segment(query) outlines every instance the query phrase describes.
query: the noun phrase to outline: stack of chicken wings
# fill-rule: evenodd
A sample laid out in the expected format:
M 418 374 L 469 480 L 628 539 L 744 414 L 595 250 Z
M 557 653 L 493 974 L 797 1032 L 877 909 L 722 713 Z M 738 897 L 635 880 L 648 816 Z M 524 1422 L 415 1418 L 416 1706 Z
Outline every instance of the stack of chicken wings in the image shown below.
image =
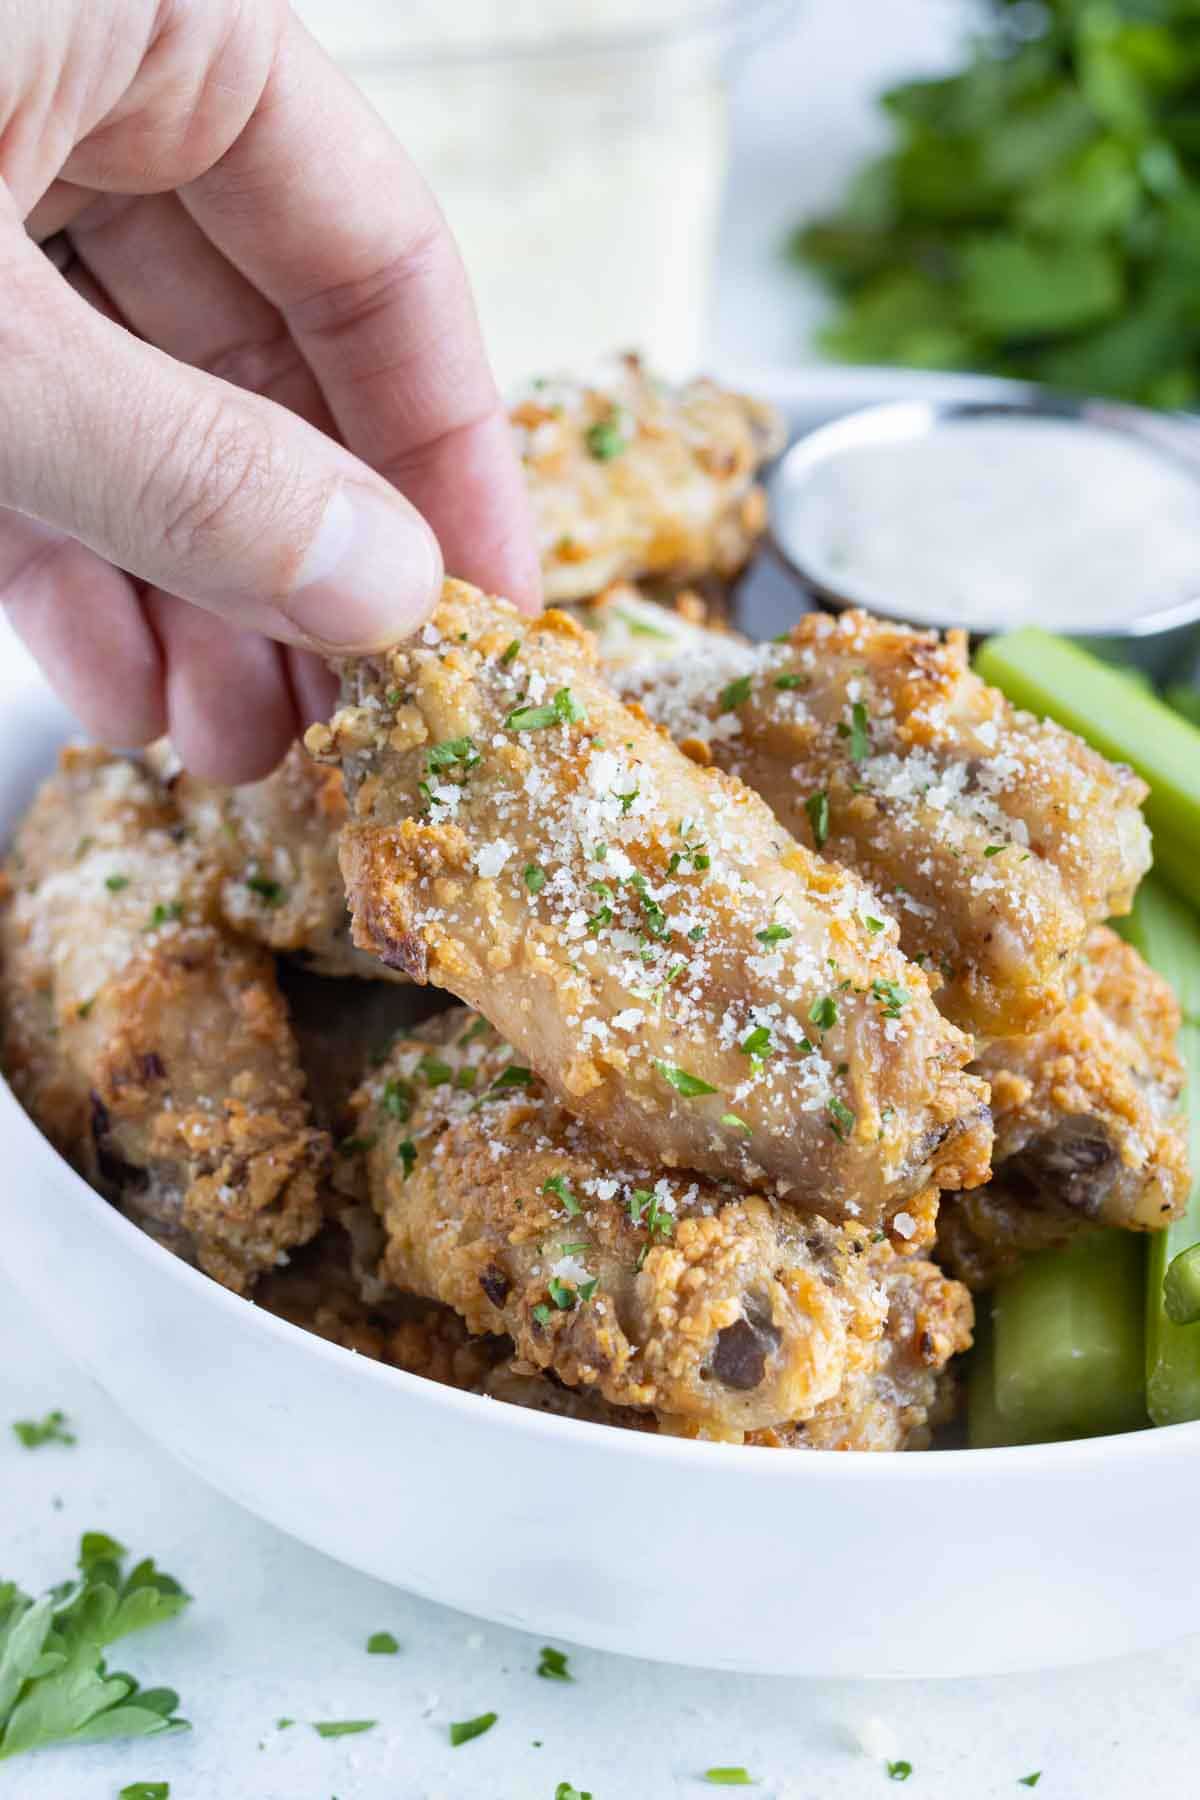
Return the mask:
M 503 600 L 449 580 L 431 622 L 410 642 L 341 664 L 341 704 L 266 781 L 229 791 L 194 780 L 162 745 L 140 761 L 72 748 L 38 795 L 10 853 L 0 925 L 5 1073 L 53 1142 L 126 1214 L 230 1288 L 347 1347 L 515 1405 L 631 1428 L 782 1448 L 920 1449 L 954 1409 L 954 1357 L 971 1344 L 971 1297 L 1026 1254 L 1100 1225 L 1154 1230 L 1179 1213 L 1186 1189 L 1174 999 L 1103 920 L 1126 911 L 1150 857 L 1140 782 L 1061 729 L 1015 711 L 970 671 L 963 635 L 918 632 L 857 613 L 803 616 L 783 640 L 751 645 L 726 626 L 724 596 L 766 520 L 755 473 L 780 440 L 769 409 L 703 381 L 672 390 L 627 358 L 607 384 L 543 383 L 512 412 L 540 526 L 551 611 L 531 623 Z

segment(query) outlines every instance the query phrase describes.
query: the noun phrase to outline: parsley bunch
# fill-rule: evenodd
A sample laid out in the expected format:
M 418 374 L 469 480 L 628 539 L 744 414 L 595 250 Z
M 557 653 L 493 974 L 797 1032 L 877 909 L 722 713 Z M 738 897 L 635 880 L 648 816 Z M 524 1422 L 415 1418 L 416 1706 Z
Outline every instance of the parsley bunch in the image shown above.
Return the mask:
M 1188 0 L 1044 0 L 1035 10 L 1020 0 L 990 0 L 983 30 L 958 74 L 894 87 L 881 101 L 893 127 L 893 148 L 860 172 L 838 212 L 796 231 L 790 252 L 827 278 L 843 302 L 823 341 L 830 354 L 851 361 L 897 362 L 919 367 L 981 369 L 1173 407 L 1192 406 L 1200 396 L 1200 144 L 1194 100 L 1200 76 L 1200 4 Z
M 107 1672 L 103 1652 L 121 1638 L 178 1614 L 190 1601 L 178 1583 L 147 1558 L 124 1574 L 125 1548 L 103 1533 L 86 1533 L 81 1540 L 77 1575 L 33 1600 L 12 1582 L 0 1582 L 0 1760 L 46 1745 L 153 1736 L 189 1728 L 186 1721 L 175 1716 L 179 1696 L 168 1688 L 142 1688 L 132 1674 Z

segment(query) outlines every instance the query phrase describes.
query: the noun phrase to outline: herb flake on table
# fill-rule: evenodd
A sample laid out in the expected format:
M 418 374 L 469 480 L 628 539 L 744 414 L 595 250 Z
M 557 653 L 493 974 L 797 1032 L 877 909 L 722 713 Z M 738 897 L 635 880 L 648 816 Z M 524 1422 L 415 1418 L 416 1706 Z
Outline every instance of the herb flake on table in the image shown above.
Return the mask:
M 562 1781 L 556 1786 L 554 1800 L 593 1800 L 592 1792 L 576 1789 L 570 1782 Z
M 913 1765 L 907 1760 L 902 1759 L 894 1761 L 889 1760 L 886 1765 L 888 1776 L 893 1781 L 907 1781 L 913 1773 Z
M 569 1671 L 567 1654 L 549 1646 L 542 1646 L 536 1673 L 543 1678 L 569 1682 L 575 1680 Z
M 745 1786 L 758 1785 L 744 1766 L 715 1766 L 705 1771 L 703 1778 L 709 1785 L 722 1786 Z
M 135 1781 L 119 1790 L 118 1800 L 169 1800 L 170 1784 L 164 1781 Z
M 377 1655 L 390 1655 L 399 1653 L 399 1642 L 392 1633 L 385 1631 L 372 1633 L 367 1640 L 366 1649 L 368 1654 Z
M 1037 1786 L 1040 1780 L 1042 1771 L 1038 1770 L 1020 1778 L 1018 1784 L 1031 1789 Z
M 10 1581 L 0 1582 L 0 1760 L 47 1745 L 154 1736 L 189 1728 L 176 1714 L 180 1697 L 168 1688 L 142 1688 L 132 1674 L 108 1672 L 101 1651 L 125 1636 L 176 1616 L 190 1601 L 178 1582 L 146 1558 L 125 1573 L 125 1548 L 105 1533 L 91 1532 L 81 1538 L 76 1575 L 33 1599 Z
M 330 1739 L 360 1734 L 374 1728 L 378 1721 L 374 1719 L 351 1720 L 312 1722 L 312 1728 L 321 1738 Z
M 452 1747 L 458 1747 L 486 1733 L 496 1724 L 499 1715 L 492 1710 L 469 1720 L 450 1723 L 448 1728 L 449 1740 Z
M 69 1422 L 65 1414 L 59 1409 L 53 1409 L 40 1420 L 18 1420 L 13 1422 L 12 1429 L 19 1442 L 27 1449 L 35 1449 L 51 1443 L 67 1446 L 74 1446 L 78 1440 L 68 1428 Z

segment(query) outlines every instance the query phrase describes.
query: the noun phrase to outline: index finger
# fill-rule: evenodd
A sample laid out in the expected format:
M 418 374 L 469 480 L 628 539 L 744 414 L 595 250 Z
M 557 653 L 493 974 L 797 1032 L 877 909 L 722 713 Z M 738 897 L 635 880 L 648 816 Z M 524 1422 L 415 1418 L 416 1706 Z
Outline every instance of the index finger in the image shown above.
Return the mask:
M 183 202 L 214 243 L 280 310 L 322 389 L 346 446 L 400 488 L 432 525 L 451 571 L 532 608 L 540 598 L 540 576 L 527 495 L 482 340 L 462 261 L 437 203 L 409 158 L 354 85 L 338 71 L 296 19 L 290 19 L 260 101 L 236 142 L 210 170 L 180 191 Z

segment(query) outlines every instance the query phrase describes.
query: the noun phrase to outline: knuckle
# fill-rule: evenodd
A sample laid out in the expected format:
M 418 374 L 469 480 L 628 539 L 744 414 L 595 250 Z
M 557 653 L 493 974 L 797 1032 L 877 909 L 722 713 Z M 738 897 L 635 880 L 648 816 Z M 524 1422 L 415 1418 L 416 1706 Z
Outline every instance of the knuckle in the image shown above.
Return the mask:
M 303 365 L 298 350 L 288 334 L 281 331 L 271 338 L 230 345 L 205 360 L 201 365 L 205 372 L 240 389 L 270 397 L 302 371 Z
M 163 544 L 174 559 L 199 564 L 250 549 L 261 529 L 263 502 L 278 484 L 278 458 L 268 436 L 259 425 L 232 406 L 220 402 L 203 422 L 188 421 L 150 479 L 143 503 L 150 518 L 157 514 Z

